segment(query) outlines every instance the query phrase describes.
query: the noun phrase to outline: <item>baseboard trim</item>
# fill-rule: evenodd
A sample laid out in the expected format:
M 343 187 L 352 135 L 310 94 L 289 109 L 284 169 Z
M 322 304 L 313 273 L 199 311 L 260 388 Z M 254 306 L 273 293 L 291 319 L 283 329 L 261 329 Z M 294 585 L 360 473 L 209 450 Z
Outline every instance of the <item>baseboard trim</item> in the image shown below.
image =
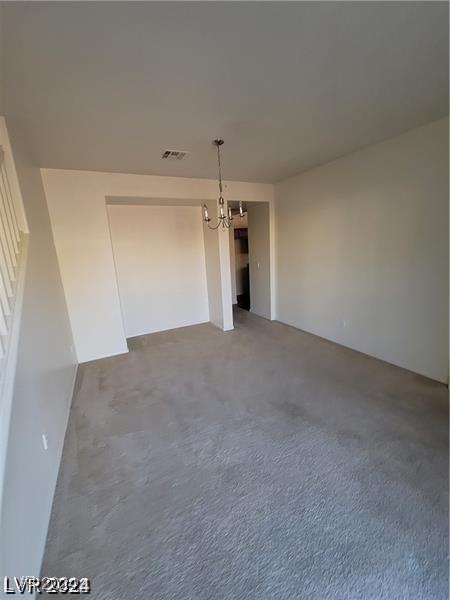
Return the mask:
M 392 366 L 414 374 L 434 382 L 448 386 L 449 386 L 449 382 L 446 380 L 439 379 L 422 372 L 414 370 L 398 363 L 390 361 L 380 356 L 366 352 L 356 347 L 350 346 L 335 340 L 301 328 L 286 322 L 276 319 L 274 322 L 293 329 L 302 333 L 316 337 L 326 342 L 346 349 Z

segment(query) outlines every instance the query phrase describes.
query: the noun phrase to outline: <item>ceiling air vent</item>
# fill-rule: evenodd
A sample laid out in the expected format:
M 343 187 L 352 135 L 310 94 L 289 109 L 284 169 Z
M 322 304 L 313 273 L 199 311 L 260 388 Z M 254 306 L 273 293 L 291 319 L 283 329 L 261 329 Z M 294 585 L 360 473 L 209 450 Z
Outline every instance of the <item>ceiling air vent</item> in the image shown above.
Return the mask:
M 187 152 L 184 151 L 166 150 L 162 153 L 161 158 L 164 159 L 172 159 L 181 160 L 186 156 Z

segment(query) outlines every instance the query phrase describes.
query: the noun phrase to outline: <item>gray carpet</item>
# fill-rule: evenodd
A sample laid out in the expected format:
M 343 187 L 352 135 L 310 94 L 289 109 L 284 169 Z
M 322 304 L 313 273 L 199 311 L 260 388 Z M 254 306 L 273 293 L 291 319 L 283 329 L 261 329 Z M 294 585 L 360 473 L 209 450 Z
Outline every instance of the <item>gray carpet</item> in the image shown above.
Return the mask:
M 447 598 L 448 417 L 447 390 L 443 385 L 300 331 L 239 311 L 235 331 L 223 333 L 208 324 L 132 339 L 129 354 L 80 366 L 51 521 L 43 574 L 92 577 L 92 597 L 98 600 L 217 600 L 221 599 L 400 600 Z

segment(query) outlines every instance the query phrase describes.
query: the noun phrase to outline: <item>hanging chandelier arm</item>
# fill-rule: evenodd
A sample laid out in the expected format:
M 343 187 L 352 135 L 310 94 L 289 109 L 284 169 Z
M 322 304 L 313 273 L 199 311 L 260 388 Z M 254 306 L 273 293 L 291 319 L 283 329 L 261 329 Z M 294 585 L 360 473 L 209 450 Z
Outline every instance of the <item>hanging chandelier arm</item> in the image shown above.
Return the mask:
M 219 220 L 217 225 L 215 226 L 211 226 L 209 222 L 207 222 L 207 225 L 210 230 L 216 230 L 220 227 L 221 223 L 221 221 Z

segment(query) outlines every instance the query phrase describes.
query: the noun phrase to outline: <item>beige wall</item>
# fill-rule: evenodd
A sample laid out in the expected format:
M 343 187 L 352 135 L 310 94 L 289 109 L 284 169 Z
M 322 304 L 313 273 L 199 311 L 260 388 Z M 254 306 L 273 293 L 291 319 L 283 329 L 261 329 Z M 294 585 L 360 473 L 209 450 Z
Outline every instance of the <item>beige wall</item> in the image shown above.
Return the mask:
M 63 291 L 40 173 L 24 150 L 19 130 L 7 121 L 30 232 L 16 377 L 10 424 L 0 536 L 1 576 L 39 575 L 54 491 L 56 482 L 72 394 L 76 365 L 71 349 L 72 339 Z M 42 433 L 47 436 L 48 450 L 43 448 Z
M 114 265 L 105 199 L 112 196 L 121 197 L 193 200 L 209 202 L 210 214 L 217 203 L 217 182 L 213 180 L 63 170 L 43 169 L 42 174 L 50 215 L 55 243 L 78 359 L 82 362 L 116 354 L 127 352 L 126 338 L 122 322 L 119 297 Z M 213 232 L 204 228 L 211 321 L 226 329 L 232 327 L 231 278 L 229 255 L 229 237 L 222 232 Z M 230 181 L 225 184 L 226 199 L 249 201 L 260 199 L 270 202 L 273 197 L 273 185 Z M 221 288 L 212 285 L 211 268 L 219 253 L 219 263 Z M 212 305 L 215 292 L 217 301 Z
M 279 320 L 443 382 L 448 379 L 448 253 L 449 249 L 448 230 L 448 119 L 443 119 L 304 173 L 276 185 L 277 316 Z
M 126 336 L 130 337 L 209 321 L 209 314 L 201 208 L 197 206 L 131 206 L 109 205 L 108 210 L 123 318 Z
M 271 296 L 270 265 L 270 208 L 268 203 L 250 203 L 247 210 L 248 218 L 249 267 L 250 283 L 250 311 L 267 319 L 271 319 Z

